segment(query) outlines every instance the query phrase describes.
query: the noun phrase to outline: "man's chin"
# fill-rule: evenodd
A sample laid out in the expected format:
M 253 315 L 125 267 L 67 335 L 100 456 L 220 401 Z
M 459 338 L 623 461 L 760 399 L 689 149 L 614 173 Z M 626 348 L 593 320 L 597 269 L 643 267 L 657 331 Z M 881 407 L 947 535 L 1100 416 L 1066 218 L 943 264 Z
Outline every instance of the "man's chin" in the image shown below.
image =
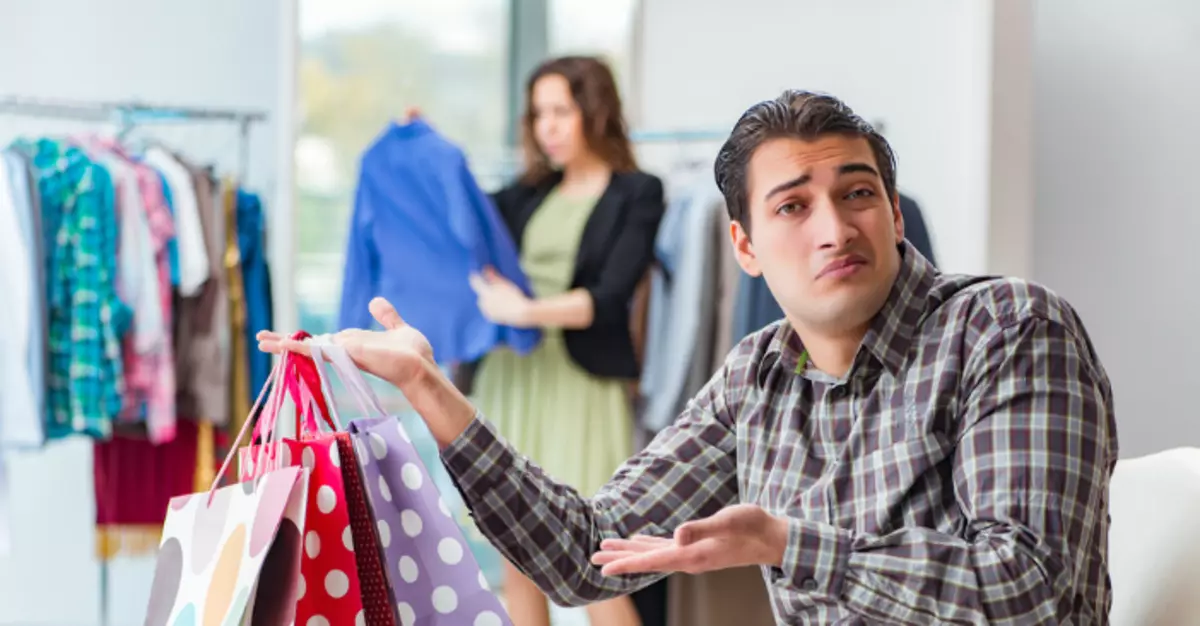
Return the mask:
M 870 307 L 862 290 L 855 294 L 849 293 L 833 294 L 823 298 L 825 306 L 813 308 L 811 300 L 806 305 L 792 309 L 801 312 L 796 316 L 802 325 L 816 332 L 836 334 L 860 328 L 869 323 L 875 312 L 869 311 Z

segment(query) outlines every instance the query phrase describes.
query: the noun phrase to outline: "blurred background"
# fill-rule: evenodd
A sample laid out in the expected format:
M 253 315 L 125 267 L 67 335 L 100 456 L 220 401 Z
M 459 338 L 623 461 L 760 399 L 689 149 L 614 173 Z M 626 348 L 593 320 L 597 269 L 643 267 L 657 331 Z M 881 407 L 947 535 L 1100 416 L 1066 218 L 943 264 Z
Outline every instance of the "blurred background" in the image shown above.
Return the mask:
M 668 178 L 686 171 L 708 177 L 718 144 L 745 108 L 791 87 L 832 92 L 884 129 L 899 158 L 899 189 L 920 203 L 942 271 L 1011 274 L 1043 282 L 1067 297 L 1082 314 L 1114 383 L 1123 456 L 1136 456 L 1200 442 L 1200 422 L 1190 410 L 1199 347 L 1200 205 L 1195 182 L 1200 162 L 1200 4 L 1184 0 L 738 0 L 213 0 L 185 3 L 144 0 L 0 0 L 0 146 L 19 138 L 122 129 L 134 140 L 160 141 L 241 181 L 263 204 L 274 327 L 324 332 L 334 330 L 359 156 L 381 129 L 413 105 L 466 152 L 480 184 L 492 190 L 508 180 L 519 165 L 517 122 L 528 72 L 548 56 L 578 53 L 606 58 L 618 78 L 642 168 Z M 92 441 L 81 437 L 55 441 L 37 450 L 4 452 L 8 494 L 0 493 L 9 545 L 0 549 L 0 625 L 140 625 L 153 574 L 153 552 L 102 557 L 97 550 Z M 490 579 L 499 581 L 494 553 L 475 545 Z M 429 467 L 440 471 L 426 437 Z

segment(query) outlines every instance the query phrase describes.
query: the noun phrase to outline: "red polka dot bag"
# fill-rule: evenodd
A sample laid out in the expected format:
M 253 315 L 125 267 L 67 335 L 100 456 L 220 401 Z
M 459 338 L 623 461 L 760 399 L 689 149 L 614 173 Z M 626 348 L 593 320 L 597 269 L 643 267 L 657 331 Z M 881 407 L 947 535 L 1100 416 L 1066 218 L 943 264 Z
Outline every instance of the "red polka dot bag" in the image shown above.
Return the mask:
M 351 517 L 342 470 L 343 462 L 336 436 L 337 427 L 330 414 L 311 359 L 289 353 L 282 381 L 284 388 L 296 404 L 296 430 L 300 440 L 280 437 L 277 420 L 282 403 L 282 395 L 265 409 L 255 428 L 255 440 L 267 442 L 239 452 L 240 479 L 244 481 L 281 468 L 299 466 L 309 470 L 306 522 L 303 531 L 301 562 L 295 618 L 296 626 L 366 626 L 366 618 L 353 542 L 350 535 Z M 318 417 L 331 431 L 320 431 Z

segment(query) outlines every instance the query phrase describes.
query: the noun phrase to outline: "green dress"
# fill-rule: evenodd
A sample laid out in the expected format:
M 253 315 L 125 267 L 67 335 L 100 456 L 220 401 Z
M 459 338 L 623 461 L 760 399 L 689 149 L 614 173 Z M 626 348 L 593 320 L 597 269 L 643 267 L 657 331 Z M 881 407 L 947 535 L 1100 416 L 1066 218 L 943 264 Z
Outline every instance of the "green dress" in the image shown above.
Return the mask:
M 511 444 L 555 478 L 587 496 L 594 495 L 633 452 L 632 422 L 626 380 L 597 377 L 587 372 L 569 356 L 561 329 L 543 329 L 543 339 L 534 352 L 521 356 L 508 349 L 498 349 L 483 359 L 474 384 L 475 402 L 485 416 Z M 524 231 L 520 261 L 536 297 L 542 298 L 563 293 L 570 289 L 580 238 L 598 198 L 567 197 L 553 190 L 534 213 Z

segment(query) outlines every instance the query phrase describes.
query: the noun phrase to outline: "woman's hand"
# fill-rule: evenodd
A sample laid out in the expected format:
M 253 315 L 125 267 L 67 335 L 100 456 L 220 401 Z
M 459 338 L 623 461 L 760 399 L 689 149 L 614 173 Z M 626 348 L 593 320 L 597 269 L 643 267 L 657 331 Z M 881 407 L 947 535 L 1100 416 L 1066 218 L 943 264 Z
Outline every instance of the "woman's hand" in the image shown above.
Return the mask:
M 473 274 L 470 278 L 470 284 L 477 296 L 477 305 L 485 317 L 494 323 L 518 328 L 526 328 L 534 325 L 530 319 L 532 301 L 520 288 L 490 267 L 486 267 L 481 275 Z
M 392 305 L 384 298 L 376 298 L 369 303 L 372 316 L 386 329 L 382 331 L 372 331 L 355 329 L 342 331 L 333 335 L 333 341 L 346 348 L 348 354 L 359 368 L 382 379 L 403 390 L 428 370 L 428 366 L 432 365 L 436 368 L 431 347 L 428 341 L 419 331 L 405 323 Z M 260 350 L 276 354 L 286 351 L 309 354 L 308 344 L 271 331 L 260 331 L 257 335 Z

